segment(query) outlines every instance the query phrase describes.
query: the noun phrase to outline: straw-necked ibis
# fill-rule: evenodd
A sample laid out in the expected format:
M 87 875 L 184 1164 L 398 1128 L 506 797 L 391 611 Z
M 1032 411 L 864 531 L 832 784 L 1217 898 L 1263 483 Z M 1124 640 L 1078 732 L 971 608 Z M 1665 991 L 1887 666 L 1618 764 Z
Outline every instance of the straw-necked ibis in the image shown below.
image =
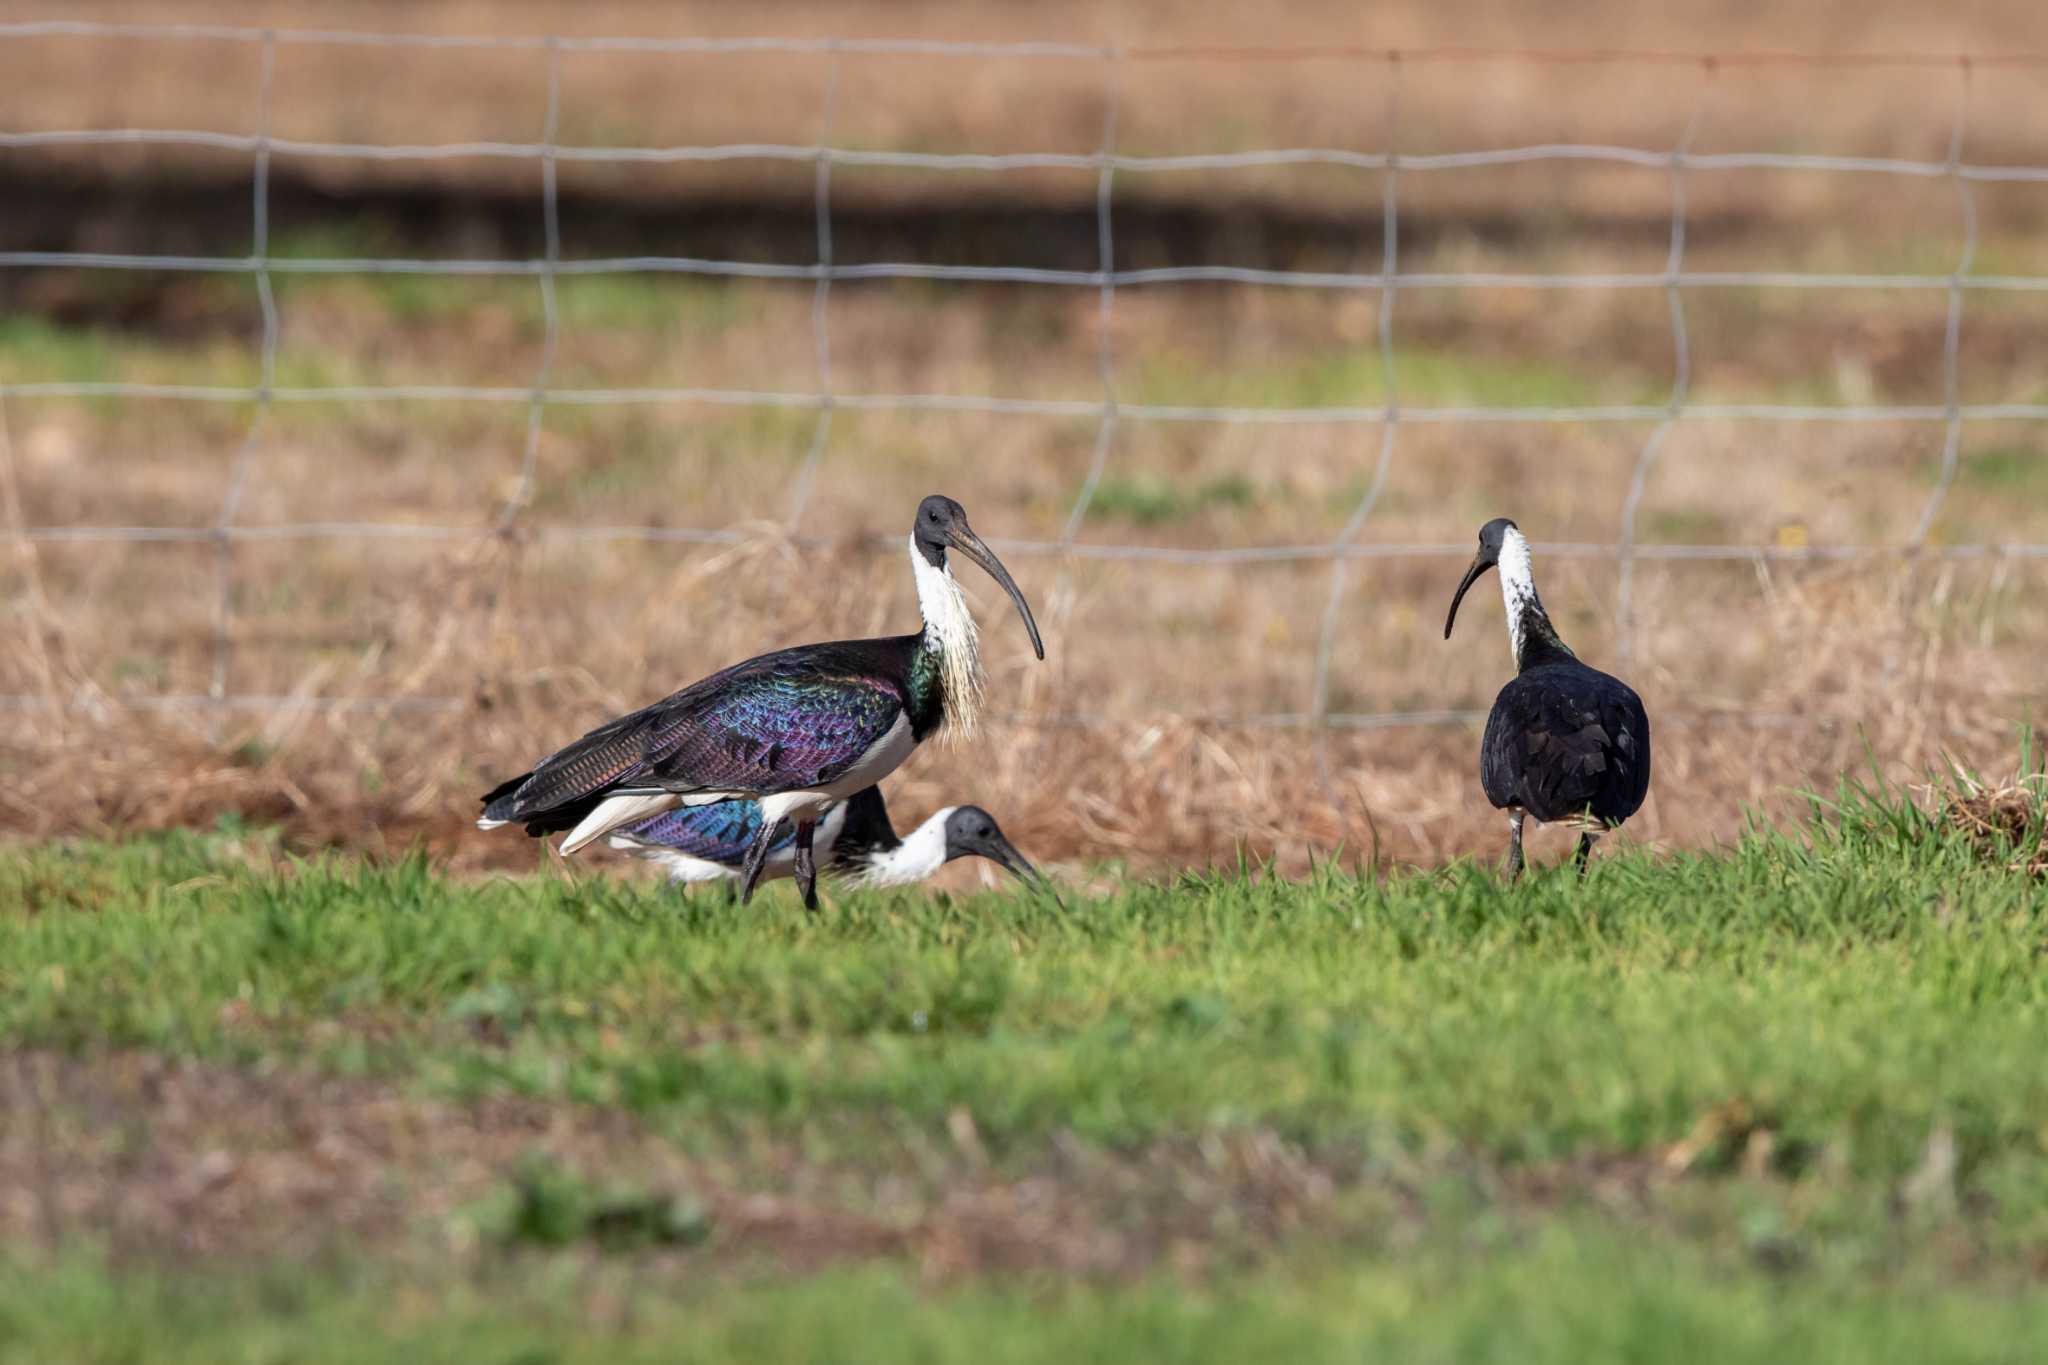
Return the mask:
M 1050 890 L 1044 878 L 1008 840 L 992 816 L 977 805 L 947 806 L 926 819 L 906 837 L 898 837 L 878 787 L 868 787 L 827 811 L 817 823 L 812 848 L 819 867 L 856 885 L 879 888 L 909 885 L 925 880 L 954 859 L 971 856 L 985 857 L 1027 884 Z M 764 818 L 758 801 L 733 801 L 669 811 L 611 834 L 608 844 L 663 865 L 672 883 L 686 884 L 737 878 Z M 764 880 L 793 875 L 795 834 L 786 824 L 772 842 L 762 875 Z
M 677 808 L 737 800 L 760 801 L 763 819 L 741 870 L 741 900 L 750 899 L 782 821 L 794 827 L 793 870 L 808 909 L 816 907 L 813 839 L 816 823 L 831 805 L 881 781 L 940 727 L 963 738 L 974 730 L 983 680 L 974 622 L 947 559 L 954 549 L 987 571 L 1011 596 L 1041 661 L 1045 652 L 1029 606 L 1007 570 L 970 527 L 963 507 L 948 497 L 933 494 L 919 504 L 908 545 L 924 625 L 908 635 L 796 646 L 750 659 L 699 681 L 652 705 L 603 725 L 486 794 L 480 828 L 520 822 L 534 836 L 567 830 L 560 849 L 567 855 L 619 828 Z
M 1540 600 L 1533 580 L 1529 544 L 1512 520 L 1496 518 L 1480 529 L 1478 552 L 1455 593 L 1444 631 L 1448 640 L 1459 604 L 1472 583 L 1489 567 L 1498 567 L 1517 674 L 1498 694 L 1484 730 L 1480 766 L 1482 786 L 1492 806 L 1508 811 L 1511 835 L 1505 870 L 1511 880 L 1523 869 L 1522 837 L 1525 815 L 1543 823 L 1567 821 L 1582 831 L 1575 855 L 1582 877 L 1597 835 L 1622 824 L 1642 806 L 1649 784 L 1651 760 L 1649 722 L 1639 697 L 1628 685 L 1579 661 L 1559 637 Z

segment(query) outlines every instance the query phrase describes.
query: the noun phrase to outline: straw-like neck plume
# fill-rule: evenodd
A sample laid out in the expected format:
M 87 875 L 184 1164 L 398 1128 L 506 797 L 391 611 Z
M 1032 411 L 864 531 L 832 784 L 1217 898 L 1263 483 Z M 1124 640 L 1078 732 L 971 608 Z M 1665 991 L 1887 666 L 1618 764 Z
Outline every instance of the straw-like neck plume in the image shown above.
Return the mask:
M 944 733 L 951 740 L 967 740 L 975 733 L 983 695 L 984 676 L 978 649 L 978 630 L 960 586 L 947 565 L 931 563 L 912 537 L 910 553 L 924 626 L 923 647 L 937 660 L 940 685 L 944 695 Z

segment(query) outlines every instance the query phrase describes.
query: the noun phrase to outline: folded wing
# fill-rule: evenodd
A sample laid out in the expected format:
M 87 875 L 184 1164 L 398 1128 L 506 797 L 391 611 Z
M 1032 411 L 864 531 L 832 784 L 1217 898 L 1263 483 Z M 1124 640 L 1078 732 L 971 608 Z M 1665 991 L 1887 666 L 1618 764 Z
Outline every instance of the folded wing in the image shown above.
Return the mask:
M 525 823 L 531 834 L 574 827 L 603 800 L 631 794 L 752 798 L 818 787 L 835 780 L 879 743 L 905 715 L 905 697 L 886 671 L 868 657 L 882 641 L 864 641 L 780 651 L 728 668 L 655 704 L 599 727 L 485 797 L 485 821 Z
M 1491 714 L 1482 744 L 1482 781 L 1490 801 L 1497 807 L 1517 806 L 1545 823 L 1587 813 L 1606 823 L 1617 823 L 1633 815 L 1645 799 L 1649 778 L 1648 720 L 1638 697 L 1620 680 L 1580 666 L 1571 679 L 1551 678 L 1544 669 L 1518 676 L 1504 688 Z
M 612 834 L 612 846 L 669 848 L 688 856 L 723 865 L 738 866 L 758 836 L 764 818 L 759 804 L 751 800 L 735 800 L 674 810 Z M 786 828 L 770 847 L 771 854 L 794 843 L 794 831 Z

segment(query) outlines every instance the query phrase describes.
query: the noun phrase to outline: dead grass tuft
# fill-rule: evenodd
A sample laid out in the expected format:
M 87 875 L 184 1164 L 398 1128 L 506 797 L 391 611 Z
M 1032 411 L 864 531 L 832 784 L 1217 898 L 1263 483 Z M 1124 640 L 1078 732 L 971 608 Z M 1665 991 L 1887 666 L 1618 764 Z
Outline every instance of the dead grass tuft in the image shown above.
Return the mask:
M 1950 790 L 1939 797 L 1940 816 L 1949 827 L 1962 833 L 1988 864 L 2036 878 L 2048 878 L 2048 819 L 2044 819 L 2044 778 L 2038 777 L 1994 787 L 1966 781 L 1961 790 Z

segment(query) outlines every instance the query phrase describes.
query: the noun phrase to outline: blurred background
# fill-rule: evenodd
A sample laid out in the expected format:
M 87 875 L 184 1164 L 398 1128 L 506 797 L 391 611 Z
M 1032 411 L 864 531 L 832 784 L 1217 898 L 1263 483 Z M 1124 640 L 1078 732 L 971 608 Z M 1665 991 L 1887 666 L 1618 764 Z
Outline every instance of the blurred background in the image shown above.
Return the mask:
M 0 13 L 0 823 L 24 835 L 103 834 L 236 817 L 282 825 L 294 843 L 392 851 L 422 841 L 460 866 L 532 866 L 531 847 L 469 834 L 476 793 L 589 727 L 736 659 L 789 642 L 909 630 L 916 608 L 900 541 L 919 495 L 947 491 L 1006 557 L 1046 627 L 1040 666 L 992 585 L 967 582 L 982 611 L 996 721 L 970 752 L 927 752 L 897 781 L 905 813 L 973 799 L 1045 860 L 1158 868 L 1260 856 L 1432 861 L 1500 844 L 1475 780 L 1478 723 L 1512 664 L 1489 592 L 1446 644 L 1439 622 L 1483 520 L 1509 514 L 1539 543 L 1538 580 L 1567 642 L 1642 691 L 1657 728 L 1656 783 L 1630 839 L 1701 845 L 1870 760 L 1897 777 L 1949 753 L 1996 768 L 2038 709 L 2048 570 L 2048 140 L 2039 13 L 2033 3 L 1655 7 L 1300 3 L 1256 15 L 1153 4 L 132 3 Z

